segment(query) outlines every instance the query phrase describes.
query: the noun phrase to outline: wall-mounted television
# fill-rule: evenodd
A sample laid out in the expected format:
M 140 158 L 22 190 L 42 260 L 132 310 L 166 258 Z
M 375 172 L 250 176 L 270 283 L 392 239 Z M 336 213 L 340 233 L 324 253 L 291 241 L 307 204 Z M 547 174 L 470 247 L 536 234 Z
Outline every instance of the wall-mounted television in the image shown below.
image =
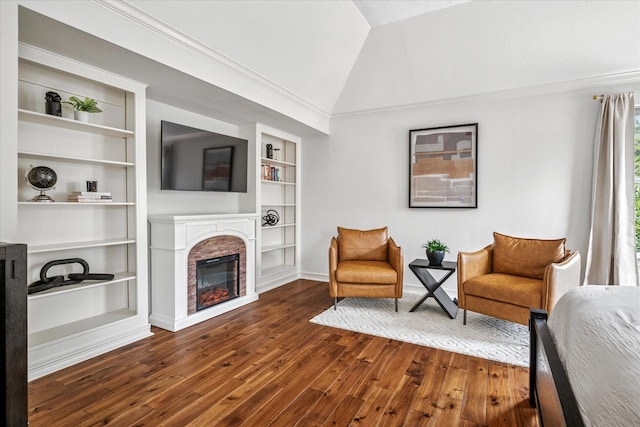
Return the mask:
M 229 192 L 247 193 L 248 140 L 242 139 L 178 124 L 162 120 L 161 125 L 161 190 L 168 190 Z

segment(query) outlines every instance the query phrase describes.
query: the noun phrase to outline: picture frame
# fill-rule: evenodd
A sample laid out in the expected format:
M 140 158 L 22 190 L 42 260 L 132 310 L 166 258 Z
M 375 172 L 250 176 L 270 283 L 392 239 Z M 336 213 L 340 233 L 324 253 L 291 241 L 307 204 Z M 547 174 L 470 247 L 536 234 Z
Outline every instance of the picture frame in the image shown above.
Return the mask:
M 204 191 L 230 191 L 231 187 L 231 175 L 233 152 L 233 146 L 216 148 L 208 148 L 204 149 L 203 162 L 202 187 Z
M 465 124 L 409 130 L 410 149 L 409 208 L 477 208 L 478 185 L 477 164 L 478 123 Z

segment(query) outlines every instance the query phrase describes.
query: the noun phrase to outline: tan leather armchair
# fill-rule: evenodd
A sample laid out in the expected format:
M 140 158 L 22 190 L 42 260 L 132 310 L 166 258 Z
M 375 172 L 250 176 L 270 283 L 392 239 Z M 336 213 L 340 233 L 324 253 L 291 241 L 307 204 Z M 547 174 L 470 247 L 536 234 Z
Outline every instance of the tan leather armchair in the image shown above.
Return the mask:
M 572 252 L 565 249 L 565 239 L 547 240 L 517 238 L 494 233 L 494 243 L 476 252 L 458 252 L 458 307 L 464 309 L 464 324 L 466 324 L 467 310 L 473 311 L 510 321 L 527 325 L 529 318 L 529 308 L 543 309 L 550 313 L 558 299 L 571 288 L 580 286 L 580 269 L 581 259 L 578 251 Z
M 344 297 L 395 298 L 395 308 L 398 312 L 398 300 L 403 294 L 403 256 L 402 249 L 388 235 L 387 227 L 371 230 L 357 230 L 338 227 L 338 236 L 332 238 L 329 250 L 329 282 L 330 294 L 334 299 L 334 309 L 336 309 L 337 298 Z

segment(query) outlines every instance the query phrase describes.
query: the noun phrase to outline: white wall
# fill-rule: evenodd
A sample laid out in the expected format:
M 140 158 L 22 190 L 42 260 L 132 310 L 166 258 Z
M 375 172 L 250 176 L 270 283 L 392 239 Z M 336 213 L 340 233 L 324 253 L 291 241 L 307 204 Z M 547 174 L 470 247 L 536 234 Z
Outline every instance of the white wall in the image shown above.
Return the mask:
M 372 29 L 334 110 L 334 114 L 425 102 L 559 82 L 565 82 L 640 70 L 640 1 L 561 0 L 547 1 L 496 1 L 484 0 L 470 2 L 403 21 Z
M 336 226 L 360 228 L 389 227 L 390 235 L 403 247 L 406 265 L 415 258 L 426 258 L 421 244 L 432 238 L 440 239 L 449 245 L 451 252 L 445 259 L 454 261 L 458 251 L 477 250 L 492 242 L 492 231 L 523 237 L 551 238 L 566 237 L 568 248 L 580 250 L 584 255 L 588 241 L 594 132 L 601 103 L 592 99 L 592 95 L 602 93 L 604 88 L 551 94 L 507 96 L 497 95 L 408 108 L 338 116 L 333 119 L 331 136 L 306 140 L 303 156 L 303 235 L 302 270 L 309 278 L 327 274 L 327 251 L 330 239 L 336 232 Z M 409 130 L 478 122 L 478 209 L 409 209 Z M 404 285 L 419 283 L 407 268 Z M 451 292 L 456 286 L 455 276 L 444 287 Z
M 161 158 L 160 153 L 161 119 L 196 128 L 215 132 L 235 137 L 240 137 L 239 127 L 212 118 L 199 115 L 171 106 L 153 101 L 147 99 L 147 182 L 148 214 L 158 214 L 239 213 L 239 198 L 247 196 L 237 193 L 201 192 L 160 190 L 160 172 Z
M 15 242 L 18 236 L 17 224 L 18 218 L 18 211 L 17 206 L 14 202 L 18 196 L 17 190 L 18 186 L 16 168 L 18 127 L 17 122 L 18 88 L 16 83 L 18 79 L 18 63 L 16 59 L 18 54 L 18 27 L 17 23 L 18 11 L 17 5 L 9 2 L 0 2 L 0 91 L 1 95 L 0 100 L 0 202 L 0 241 Z

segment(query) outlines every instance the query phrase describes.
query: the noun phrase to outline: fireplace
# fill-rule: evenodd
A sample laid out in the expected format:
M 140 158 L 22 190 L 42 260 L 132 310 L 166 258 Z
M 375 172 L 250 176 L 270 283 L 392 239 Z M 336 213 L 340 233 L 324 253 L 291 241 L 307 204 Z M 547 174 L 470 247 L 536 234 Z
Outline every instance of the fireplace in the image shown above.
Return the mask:
M 161 214 L 150 216 L 151 268 L 151 313 L 149 317 L 151 324 L 171 331 L 177 331 L 259 300 L 255 288 L 255 243 L 258 215 L 252 214 L 215 214 L 183 215 Z M 201 301 L 202 305 L 212 304 L 205 309 L 199 309 L 197 261 L 223 259 L 236 254 L 235 266 L 205 268 L 204 273 L 215 276 L 215 283 L 221 282 L 225 285 L 216 284 L 212 288 L 206 284 L 210 279 L 201 282 L 202 294 Z M 219 279 L 217 275 L 230 277 L 233 270 L 234 284 L 228 287 L 225 279 Z M 211 304 L 225 298 L 225 303 Z M 225 287 L 223 291 L 216 291 L 215 287 Z M 222 268 L 221 272 L 215 269 Z
M 196 261 L 196 312 L 232 299 L 239 297 L 240 293 L 240 257 L 238 253 L 229 255 Z

